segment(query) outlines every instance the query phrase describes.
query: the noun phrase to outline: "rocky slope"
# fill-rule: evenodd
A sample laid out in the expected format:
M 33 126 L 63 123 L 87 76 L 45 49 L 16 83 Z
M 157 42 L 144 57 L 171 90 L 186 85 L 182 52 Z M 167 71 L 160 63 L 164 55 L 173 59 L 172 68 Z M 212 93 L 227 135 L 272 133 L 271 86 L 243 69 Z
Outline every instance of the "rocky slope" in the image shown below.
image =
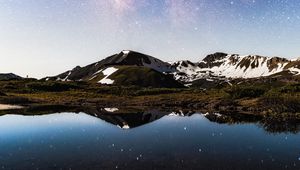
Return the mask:
M 166 62 L 164 62 L 156 58 L 140 53 L 132 51 L 123 51 L 118 54 L 113 55 L 93 64 L 83 67 L 78 66 L 71 70 L 63 73 L 57 76 L 44 78 L 44 80 L 63 81 L 90 81 L 101 84 L 112 85 L 134 85 L 146 87 L 182 87 L 183 85 L 179 82 L 173 79 L 173 76 L 169 74 L 177 71 L 172 65 Z
M 132 51 L 123 51 L 118 54 L 113 55 L 93 64 L 83 67 L 78 66 L 71 70 L 63 73 L 57 76 L 44 78 L 44 80 L 65 81 L 92 81 L 100 84 L 129 85 L 160 87 L 179 87 L 183 84 L 188 85 L 196 84 L 209 85 L 210 83 L 214 84 L 227 83 L 234 79 L 245 79 L 266 77 L 295 76 L 300 76 L 300 59 L 290 60 L 284 58 L 274 57 L 269 57 L 254 55 L 243 56 L 236 54 L 217 53 L 208 55 L 201 61 L 196 63 L 189 61 L 180 61 L 169 63 L 160 60 L 151 56 Z

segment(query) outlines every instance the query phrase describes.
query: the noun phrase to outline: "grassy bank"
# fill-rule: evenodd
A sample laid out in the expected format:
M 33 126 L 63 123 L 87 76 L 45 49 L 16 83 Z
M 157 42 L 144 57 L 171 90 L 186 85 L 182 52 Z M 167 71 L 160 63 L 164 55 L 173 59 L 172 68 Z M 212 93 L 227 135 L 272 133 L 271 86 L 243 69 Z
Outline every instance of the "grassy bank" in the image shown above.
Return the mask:
M 57 105 L 80 106 L 92 106 L 115 107 L 129 106 L 166 107 L 179 107 L 200 110 L 210 112 L 233 113 L 237 112 L 247 114 L 254 114 L 259 115 L 277 117 L 281 119 L 294 118 L 300 118 L 300 84 L 295 82 L 283 83 L 266 82 L 249 84 L 230 85 L 208 89 L 204 90 L 200 88 L 145 88 L 130 86 L 131 87 L 111 86 L 105 86 L 94 83 L 80 82 L 46 82 L 27 79 L 19 81 L 0 81 L 0 103 L 7 104 L 19 104 L 27 106 L 38 105 Z

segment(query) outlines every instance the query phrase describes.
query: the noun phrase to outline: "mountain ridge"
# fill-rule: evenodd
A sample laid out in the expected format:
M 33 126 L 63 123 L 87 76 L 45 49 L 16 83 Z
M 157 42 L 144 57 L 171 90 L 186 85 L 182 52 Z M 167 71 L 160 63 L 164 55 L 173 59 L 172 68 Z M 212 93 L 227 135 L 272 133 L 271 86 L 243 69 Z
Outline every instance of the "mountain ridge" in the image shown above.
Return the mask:
M 102 60 L 83 67 L 78 66 L 71 70 L 65 72 L 56 76 L 43 78 L 43 80 L 62 81 L 94 81 L 100 84 L 113 84 L 118 81 L 118 85 L 123 85 L 121 79 L 128 85 L 159 86 L 155 83 L 169 84 L 160 81 L 174 82 L 169 80 L 170 74 L 174 80 L 182 84 L 193 84 L 193 82 L 204 79 L 208 81 L 220 80 L 227 81 L 231 79 L 243 79 L 267 77 L 273 75 L 288 74 L 292 76 L 296 76 L 300 75 L 300 59 L 289 60 L 285 58 L 275 57 L 269 57 L 257 55 L 246 55 L 230 54 L 219 52 L 207 55 L 204 59 L 198 62 L 192 62 L 188 60 L 184 60 L 172 62 L 165 62 L 152 56 L 129 50 L 124 50 L 119 53 L 110 56 Z M 149 78 L 147 74 L 153 69 L 153 74 L 161 78 L 153 84 L 149 83 L 143 83 Z M 102 83 L 104 78 L 109 79 L 111 76 L 121 78 L 117 80 L 107 81 L 110 83 Z M 114 68 L 114 72 L 108 75 L 104 74 L 104 71 L 109 68 Z M 123 69 L 131 69 L 141 73 L 136 75 L 140 76 L 135 78 L 135 73 L 131 71 L 127 72 Z M 144 67 L 150 70 L 145 71 Z M 172 85 L 167 85 L 168 87 L 172 87 Z
M 24 79 L 22 77 L 17 75 L 13 73 L 0 73 L 0 80 L 17 80 Z
M 294 72 L 295 76 L 300 74 L 300 63 L 296 60 L 289 60 L 285 58 L 275 57 L 269 57 L 257 55 L 253 55 L 241 56 L 237 54 L 215 53 L 207 56 L 201 61 L 197 63 L 188 62 L 180 63 L 176 63 L 175 65 L 180 72 L 174 75 L 176 79 L 180 79 L 190 82 L 198 79 L 211 77 L 228 78 L 234 79 L 241 78 L 254 78 L 265 77 L 285 71 Z M 181 74 L 185 72 L 185 75 Z

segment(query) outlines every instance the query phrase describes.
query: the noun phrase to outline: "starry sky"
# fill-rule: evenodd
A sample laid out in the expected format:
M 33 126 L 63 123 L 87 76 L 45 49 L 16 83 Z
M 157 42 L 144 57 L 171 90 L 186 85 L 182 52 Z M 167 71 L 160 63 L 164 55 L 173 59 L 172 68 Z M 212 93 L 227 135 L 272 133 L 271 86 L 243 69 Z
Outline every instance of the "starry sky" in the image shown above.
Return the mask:
M 79 65 L 83 66 L 100 60 L 112 54 L 117 53 L 124 49 L 131 49 L 152 55 L 165 61 L 184 60 L 198 61 L 204 58 L 207 54 L 219 51 L 230 53 L 247 54 L 257 54 L 271 56 L 280 56 L 288 58 L 298 58 L 300 54 L 300 0 L 295 0 L 0 0 L 0 72 L 13 72 L 20 75 L 40 78 L 46 76 L 58 74 Z

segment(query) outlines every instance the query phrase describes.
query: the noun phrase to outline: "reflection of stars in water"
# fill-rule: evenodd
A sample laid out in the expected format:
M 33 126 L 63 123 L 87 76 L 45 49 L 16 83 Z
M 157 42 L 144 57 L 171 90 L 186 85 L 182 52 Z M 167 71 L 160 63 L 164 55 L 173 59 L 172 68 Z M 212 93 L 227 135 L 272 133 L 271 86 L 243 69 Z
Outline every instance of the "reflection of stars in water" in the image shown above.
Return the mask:
M 136 157 L 137 162 L 138 161 L 143 157 L 141 153 L 138 157 Z

